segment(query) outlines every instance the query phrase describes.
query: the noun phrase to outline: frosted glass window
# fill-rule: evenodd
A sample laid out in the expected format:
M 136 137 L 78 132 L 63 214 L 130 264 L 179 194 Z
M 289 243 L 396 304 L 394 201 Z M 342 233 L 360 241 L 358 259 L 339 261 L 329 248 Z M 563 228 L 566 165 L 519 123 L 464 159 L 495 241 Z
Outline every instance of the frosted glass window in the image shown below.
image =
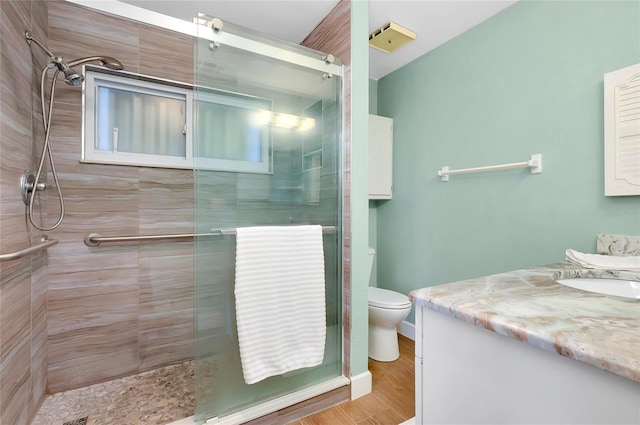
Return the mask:
M 270 119 L 265 121 L 265 117 L 271 117 L 271 101 L 235 93 L 198 88 L 185 84 L 165 81 L 129 73 L 98 72 L 87 68 L 84 95 L 84 121 L 82 162 L 173 168 L 197 168 L 228 171 L 263 173 L 271 173 Z M 199 127 L 194 129 L 194 120 Z
M 186 102 L 184 98 L 178 99 L 159 94 L 148 94 L 108 87 L 97 87 L 97 117 L 95 146 L 96 150 L 145 154 L 153 154 L 186 157 Z
M 207 89 L 199 88 L 195 92 L 194 109 L 196 125 L 194 132 L 194 155 L 197 159 L 198 168 L 259 173 L 271 173 L 270 117 L 272 116 L 272 102 L 266 99 Z
M 264 125 L 258 125 L 256 118 L 257 111 L 239 107 L 206 102 L 196 102 L 198 121 L 196 133 L 200 141 L 198 152 L 198 157 L 260 162 L 264 159 L 262 149 L 264 143 L 267 143 Z

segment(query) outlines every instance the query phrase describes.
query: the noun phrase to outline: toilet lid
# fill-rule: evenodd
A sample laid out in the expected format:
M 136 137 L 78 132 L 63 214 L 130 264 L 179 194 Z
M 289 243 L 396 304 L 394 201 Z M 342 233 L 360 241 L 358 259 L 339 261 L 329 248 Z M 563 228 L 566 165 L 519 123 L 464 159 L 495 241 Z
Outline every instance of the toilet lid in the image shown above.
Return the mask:
M 411 302 L 406 295 L 393 291 L 385 289 L 373 287 L 368 287 L 368 302 L 370 306 L 392 309 L 403 309 L 411 306 Z

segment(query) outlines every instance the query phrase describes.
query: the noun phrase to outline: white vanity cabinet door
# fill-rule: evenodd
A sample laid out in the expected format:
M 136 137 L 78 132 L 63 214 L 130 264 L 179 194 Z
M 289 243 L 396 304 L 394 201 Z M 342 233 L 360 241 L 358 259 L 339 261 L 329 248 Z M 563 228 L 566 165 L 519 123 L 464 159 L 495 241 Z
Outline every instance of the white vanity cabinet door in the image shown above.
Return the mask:
M 392 199 L 392 163 L 393 141 L 393 119 L 374 115 L 369 115 L 369 199 Z
M 640 425 L 640 383 L 497 333 L 439 312 L 416 306 L 416 425 L 464 424 L 485 425 L 539 424 Z

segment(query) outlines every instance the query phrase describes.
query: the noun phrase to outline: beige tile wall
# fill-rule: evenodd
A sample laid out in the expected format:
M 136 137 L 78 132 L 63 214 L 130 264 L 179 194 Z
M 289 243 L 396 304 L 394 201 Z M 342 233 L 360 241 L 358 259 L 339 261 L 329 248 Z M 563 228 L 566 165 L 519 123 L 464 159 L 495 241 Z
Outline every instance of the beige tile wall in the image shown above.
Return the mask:
M 52 135 L 55 156 L 66 205 L 66 217 L 60 228 L 51 233 L 61 242 L 50 251 L 48 306 L 48 391 L 54 393 L 193 358 L 193 244 L 189 242 L 88 247 L 82 242 L 86 234 L 96 231 L 104 236 L 192 232 L 193 228 L 193 171 L 105 165 L 80 163 L 81 143 L 81 89 L 59 83 Z M 54 0 L 49 6 L 49 47 L 67 59 L 97 55 L 111 56 L 120 60 L 128 71 L 192 83 L 192 40 L 188 37 L 106 15 L 64 1 Z M 48 205 L 50 217 L 57 214 L 58 206 L 51 200 Z
M 43 133 L 39 104 L 38 83 L 41 69 L 46 65 L 46 57 L 41 50 L 29 47 L 24 38 L 24 30 L 31 30 L 35 38 L 47 42 L 47 3 L 36 1 L 0 1 L 0 29 L 2 42 L 0 46 L 0 253 L 9 253 L 26 247 L 39 240 L 40 232 L 31 229 L 25 219 L 25 206 L 22 202 L 19 187 L 20 177 L 24 169 L 33 169 L 42 148 Z M 16 425 L 28 424 L 45 397 L 46 367 L 46 252 L 24 258 L 0 263 L 0 423 Z M 37 203 L 35 213 L 42 218 L 40 205 L 46 205 L 46 192 Z
M 85 164 L 79 163 L 81 146 L 81 94 L 79 90 L 59 83 L 52 138 L 67 209 L 65 221 L 53 234 L 61 242 L 50 251 L 48 306 L 48 391 L 57 392 L 153 368 L 194 357 L 193 244 L 188 242 L 143 245 L 86 247 L 82 241 L 87 233 L 98 232 L 106 236 L 192 232 L 193 226 L 194 183 L 191 171 Z M 68 59 L 97 54 L 112 56 L 122 61 L 128 71 L 188 82 L 192 80 L 193 47 L 191 38 L 105 15 L 59 0 L 50 2 L 49 23 L 49 44 L 52 50 Z M 274 203 L 270 198 L 276 189 L 266 176 L 216 172 L 203 172 L 198 174 L 198 186 L 203 196 L 198 207 L 199 222 L 213 224 L 222 228 L 242 225 L 280 223 L 299 212 L 296 207 Z M 207 259 L 215 272 L 226 268 L 213 266 L 215 262 L 228 262 L 227 255 Z M 58 206 L 51 199 L 48 204 L 49 216 L 56 215 Z M 286 153 L 280 153 L 274 160 L 275 167 L 280 167 Z M 291 168 L 287 159 L 284 166 Z

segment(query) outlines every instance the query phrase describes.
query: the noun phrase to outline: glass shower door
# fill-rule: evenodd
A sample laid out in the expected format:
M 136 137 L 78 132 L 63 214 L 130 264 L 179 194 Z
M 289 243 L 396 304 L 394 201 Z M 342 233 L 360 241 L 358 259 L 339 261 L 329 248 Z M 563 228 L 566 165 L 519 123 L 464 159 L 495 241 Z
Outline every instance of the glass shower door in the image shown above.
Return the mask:
M 291 46 L 261 37 L 225 22 L 223 31 L 245 41 L 236 47 L 199 38 L 195 47 L 194 141 L 195 173 L 195 233 L 207 233 L 249 226 L 316 224 L 324 226 L 323 243 L 325 262 L 327 335 L 323 363 L 318 366 L 271 377 L 251 385 L 244 382 L 237 337 L 234 290 L 235 256 L 235 237 L 232 232 L 197 238 L 195 258 L 196 308 L 196 421 L 200 423 L 214 417 L 221 418 L 342 375 L 341 264 L 340 203 L 341 77 L 290 61 L 301 56 L 321 63 L 322 54 L 296 46 Z M 274 47 L 284 55 L 263 55 L 250 48 L 257 43 L 267 53 Z

